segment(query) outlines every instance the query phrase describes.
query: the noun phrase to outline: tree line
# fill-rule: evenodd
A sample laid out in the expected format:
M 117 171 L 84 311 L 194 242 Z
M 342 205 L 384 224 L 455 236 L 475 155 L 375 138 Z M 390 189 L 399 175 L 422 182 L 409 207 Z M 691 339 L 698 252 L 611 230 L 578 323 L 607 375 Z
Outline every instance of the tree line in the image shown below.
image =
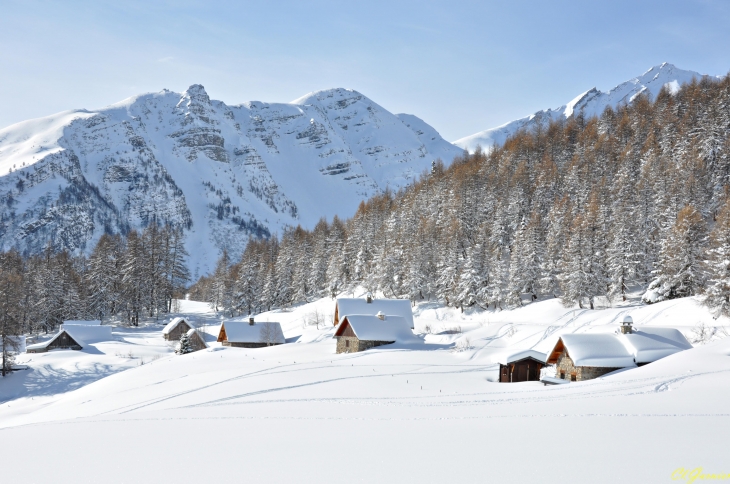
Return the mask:
M 153 223 L 141 232 L 131 231 L 126 236 L 103 234 L 90 256 L 73 256 L 66 251 L 54 252 L 49 244 L 42 254 L 24 257 L 16 249 L 0 254 L 0 348 L 3 358 L 3 372 L 12 366 L 11 354 L 16 352 L 18 343 L 12 336 L 54 331 L 64 320 L 118 318 L 132 325 L 138 325 L 141 316 L 153 317 L 171 311 L 173 299 L 182 297 L 189 282 L 189 273 L 186 265 L 187 253 L 184 248 L 183 230 Z
M 294 227 L 266 240 L 251 240 L 240 260 L 232 261 L 225 253 L 212 274 L 197 281 L 191 288 L 191 298 L 210 301 L 216 308 L 236 313 L 250 313 L 335 294 L 359 285 L 388 297 L 437 300 L 454 307 L 511 308 L 543 297 L 560 297 L 565 305 L 589 308 L 625 299 L 631 290 L 641 290 L 646 302 L 703 294 L 706 302 L 720 314 L 730 314 L 730 78 L 696 80 L 673 93 L 664 88 L 654 99 L 642 94 L 630 104 L 606 109 L 600 116 L 588 118 L 580 114 L 515 134 L 503 146 L 458 157 L 448 168 L 439 162 L 417 182 L 398 193 L 386 192 L 362 203 L 352 219 L 321 220 L 312 231 Z

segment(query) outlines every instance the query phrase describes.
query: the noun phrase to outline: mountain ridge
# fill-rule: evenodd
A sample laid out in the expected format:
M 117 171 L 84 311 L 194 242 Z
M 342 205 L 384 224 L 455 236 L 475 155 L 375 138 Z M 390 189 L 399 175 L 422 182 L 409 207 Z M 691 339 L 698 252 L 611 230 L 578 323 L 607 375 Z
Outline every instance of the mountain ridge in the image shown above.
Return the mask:
M 201 84 L 194 84 L 181 94 L 167 90 L 136 95 L 98 110 L 76 109 L 17 123 L 0 130 L 0 190 L 0 200 L 5 204 L 0 219 L 0 241 L 5 251 L 13 247 L 24 253 L 37 253 L 50 241 L 53 248 L 88 253 L 102 233 L 121 233 L 156 222 L 181 227 L 186 231 L 186 246 L 191 255 L 190 268 L 194 278 L 210 271 L 224 248 L 235 258 L 243 249 L 249 236 L 266 237 L 298 224 L 311 229 L 321 217 L 351 217 L 361 201 L 385 190 L 406 187 L 440 157 L 446 164 L 464 151 L 443 140 L 434 129 L 413 115 L 395 115 L 357 91 L 340 88 L 311 92 L 292 103 L 269 103 L 254 101 L 230 106 L 221 101 L 212 100 Z
M 600 115 L 607 106 L 614 108 L 623 103 L 630 103 L 640 94 L 646 92 L 655 97 L 659 92 L 661 88 L 666 86 L 672 93 L 676 92 L 681 84 L 691 82 L 693 78 L 712 77 L 719 80 L 719 76 L 710 76 L 691 71 L 680 69 L 666 62 L 649 69 L 641 75 L 623 82 L 605 92 L 594 87 L 580 94 L 567 103 L 554 109 L 549 108 L 486 130 L 481 131 L 454 141 L 455 145 L 473 153 L 478 145 L 483 149 L 490 149 L 493 145 L 500 146 L 510 136 L 523 129 L 530 129 L 538 123 L 543 123 L 568 118 L 576 112 L 581 112 L 588 117 Z

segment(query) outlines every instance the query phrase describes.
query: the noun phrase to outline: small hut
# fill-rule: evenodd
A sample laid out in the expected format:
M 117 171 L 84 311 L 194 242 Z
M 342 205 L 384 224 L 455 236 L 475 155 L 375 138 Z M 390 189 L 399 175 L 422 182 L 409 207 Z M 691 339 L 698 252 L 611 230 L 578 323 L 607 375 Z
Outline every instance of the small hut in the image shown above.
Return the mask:
M 69 330 L 74 337 L 82 340 L 87 343 L 95 343 L 107 341 L 111 341 L 113 339 L 111 326 L 106 326 L 90 324 L 77 324 L 77 321 L 66 321 L 61 325 L 61 329 Z
M 188 323 L 185 319 L 180 317 L 176 317 L 169 322 L 165 327 L 162 332 L 164 339 L 170 341 L 175 341 L 179 340 L 182 335 L 186 333 L 193 328 L 192 324 Z
M 42 353 L 57 349 L 62 349 L 81 350 L 86 344 L 76 335 L 72 334 L 72 330 L 66 329 L 61 329 L 56 335 L 49 340 L 43 343 L 28 345 L 26 349 L 26 353 Z
M 528 350 L 517 353 L 506 355 L 499 360 L 500 367 L 499 374 L 499 382 L 504 383 L 513 382 L 536 381 L 540 381 L 540 371 L 545 366 L 546 354 L 532 350 Z
M 394 343 L 398 341 L 405 342 L 414 338 L 409 322 L 402 317 L 394 316 L 386 316 L 383 312 L 376 315 L 346 315 L 337 327 L 333 337 L 337 340 L 336 353 L 350 353 L 364 351 L 370 348 Z
M 275 345 L 284 344 L 285 340 L 283 332 L 280 323 L 276 322 L 255 322 L 253 317 L 249 317 L 248 320 L 241 318 L 230 319 L 223 322 L 221 326 L 217 340 L 224 346 L 247 348 L 257 348 Z
M 201 333 L 195 329 L 191 329 L 186 333 L 189 339 L 190 344 L 193 349 L 193 351 L 197 351 L 202 350 L 208 348 L 208 346 L 205 342 L 203 338 Z
M 547 363 L 556 365 L 556 377 L 564 380 L 579 381 L 593 379 L 616 370 L 641 366 L 678 352 L 693 347 L 678 330 L 671 328 L 650 327 L 640 330 L 633 328 L 631 318 L 626 317 L 617 333 L 585 334 L 569 334 L 561 336 L 547 358 Z
M 396 316 L 405 319 L 409 325 L 409 329 L 414 329 L 414 323 L 412 310 L 410 301 L 406 299 L 375 299 L 369 294 L 364 298 L 337 298 L 336 303 L 333 325 L 336 326 L 341 323 L 344 317 L 350 315 L 368 315 L 375 316 L 379 313 L 383 313 L 387 316 Z

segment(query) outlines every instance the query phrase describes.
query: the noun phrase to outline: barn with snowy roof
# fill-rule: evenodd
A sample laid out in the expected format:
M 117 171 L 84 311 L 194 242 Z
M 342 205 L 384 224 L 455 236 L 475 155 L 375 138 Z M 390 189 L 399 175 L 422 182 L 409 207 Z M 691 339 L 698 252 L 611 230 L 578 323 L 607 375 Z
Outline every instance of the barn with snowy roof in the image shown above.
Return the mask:
M 641 366 L 692 347 L 679 330 L 658 327 L 635 329 L 631 317 L 627 315 L 617 333 L 585 334 L 569 334 L 561 336 L 547 358 L 547 363 L 556 365 L 556 377 L 564 380 L 577 381 L 589 380 L 619 369 Z
M 370 348 L 400 342 L 408 342 L 415 339 L 408 321 L 398 316 L 387 316 L 381 312 L 377 315 L 346 315 L 336 328 L 333 338 L 337 340 L 336 353 L 348 353 L 364 351 Z
M 81 350 L 86 344 L 78 335 L 74 334 L 73 329 L 66 328 L 60 330 L 58 333 L 46 342 L 29 345 L 25 348 L 27 353 L 42 353 L 57 349 L 62 349 Z
M 254 317 L 250 316 L 247 320 L 242 318 L 235 318 L 224 321 L 221 326 L 217 340 L 224 346 L 248 348 L 258 348 L 268 346 L 283 344 L 285 343 L 285 338 L 280 323 L 276 322 L 255 322 Z
M 547 354 L 532 350 L 526 350 L 518 352 L 504 355 L 497 359 L 500 365 L 499 376 L 499 382 L 505 383 L 531 381 L 539 381 L 541 369 L 545 366 Z
M 191 329 L 193 329 L 193 325 L 181 317 L 176 317 L 169 322 L 162 331 L 163 337 L 165 340 L 174 341 L 179 340 L 182 335 L 187 333 Z
M 374 299 L 371 294 L 367 294 L 365 298 L 337 298 L 336 303 L 333 325 L 338 326 L 346 315 L 368 315 L 375 316 L 379 313 L 383 313 L 387 316 L 395 316 L 403 318 L 409 325 L 409 329 L 414 329 L 414 323 L 412 310 L 410 300 L 404 299 Z

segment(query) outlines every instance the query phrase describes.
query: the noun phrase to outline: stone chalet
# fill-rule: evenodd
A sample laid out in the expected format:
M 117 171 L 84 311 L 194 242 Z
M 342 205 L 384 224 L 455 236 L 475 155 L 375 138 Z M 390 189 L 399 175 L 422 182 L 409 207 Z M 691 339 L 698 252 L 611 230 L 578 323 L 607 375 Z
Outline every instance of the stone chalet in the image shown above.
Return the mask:
M 561 336 L 547 358 L 547 363 L 556 365 L 556 378 L 564 380 L 579 381 L 593 379 L 616 370 L 641 366 L 692 347 L 680 331 L 670 328 L 644 327 L 640 330 L 633 328 L 631 317 L 626 317 L 618 333 L 568 334 Z
M 187 333 L 191 329 L 193 329 L 193 325 L 184 319 L 180 317 L 176 317 L 169 322 L 162 331 L 163 337 L 165 340 L 172 341 L 176 341 L 180 339 L 182 335 Z
M 186 334 L 189 339 L 191 347 L 192 347 L 193 351 L 197 351 L 202 350 L 208 348 L 208 346 L 205 341 L 201 333 L 194 329 L 190 329 Z
M 253 317 L 249 317 L 248 320 L 242 318 L 230 319 L 223 322 L 221 326 L 217 340 L 224 346 L 248 348 L 256 348 L 282 344 L 286 342 L 280 323 L 276 322 L 255 322 Z
M 375 316 L 379 313 L 389 316 L 395 316 L 403 318 L 408 324 L 410 329 L 414 329 L 414 322 L 410 299 L 375 299 L 369 294 L 364 298 L 337 298 L 336 303 L 333 325 L 338 326 L 346 315 L 366 315 Z
M 381 313 L 377 315 L 346 315 L 337 327 L 333 337 L 337 340 L 336 353 L 350 353 L 364 351 L 370 348 L 400 342 L 408 342 L 415 338 L 411 330 L 409 322 L 402 317 L 394 316 L 388 316 Z

